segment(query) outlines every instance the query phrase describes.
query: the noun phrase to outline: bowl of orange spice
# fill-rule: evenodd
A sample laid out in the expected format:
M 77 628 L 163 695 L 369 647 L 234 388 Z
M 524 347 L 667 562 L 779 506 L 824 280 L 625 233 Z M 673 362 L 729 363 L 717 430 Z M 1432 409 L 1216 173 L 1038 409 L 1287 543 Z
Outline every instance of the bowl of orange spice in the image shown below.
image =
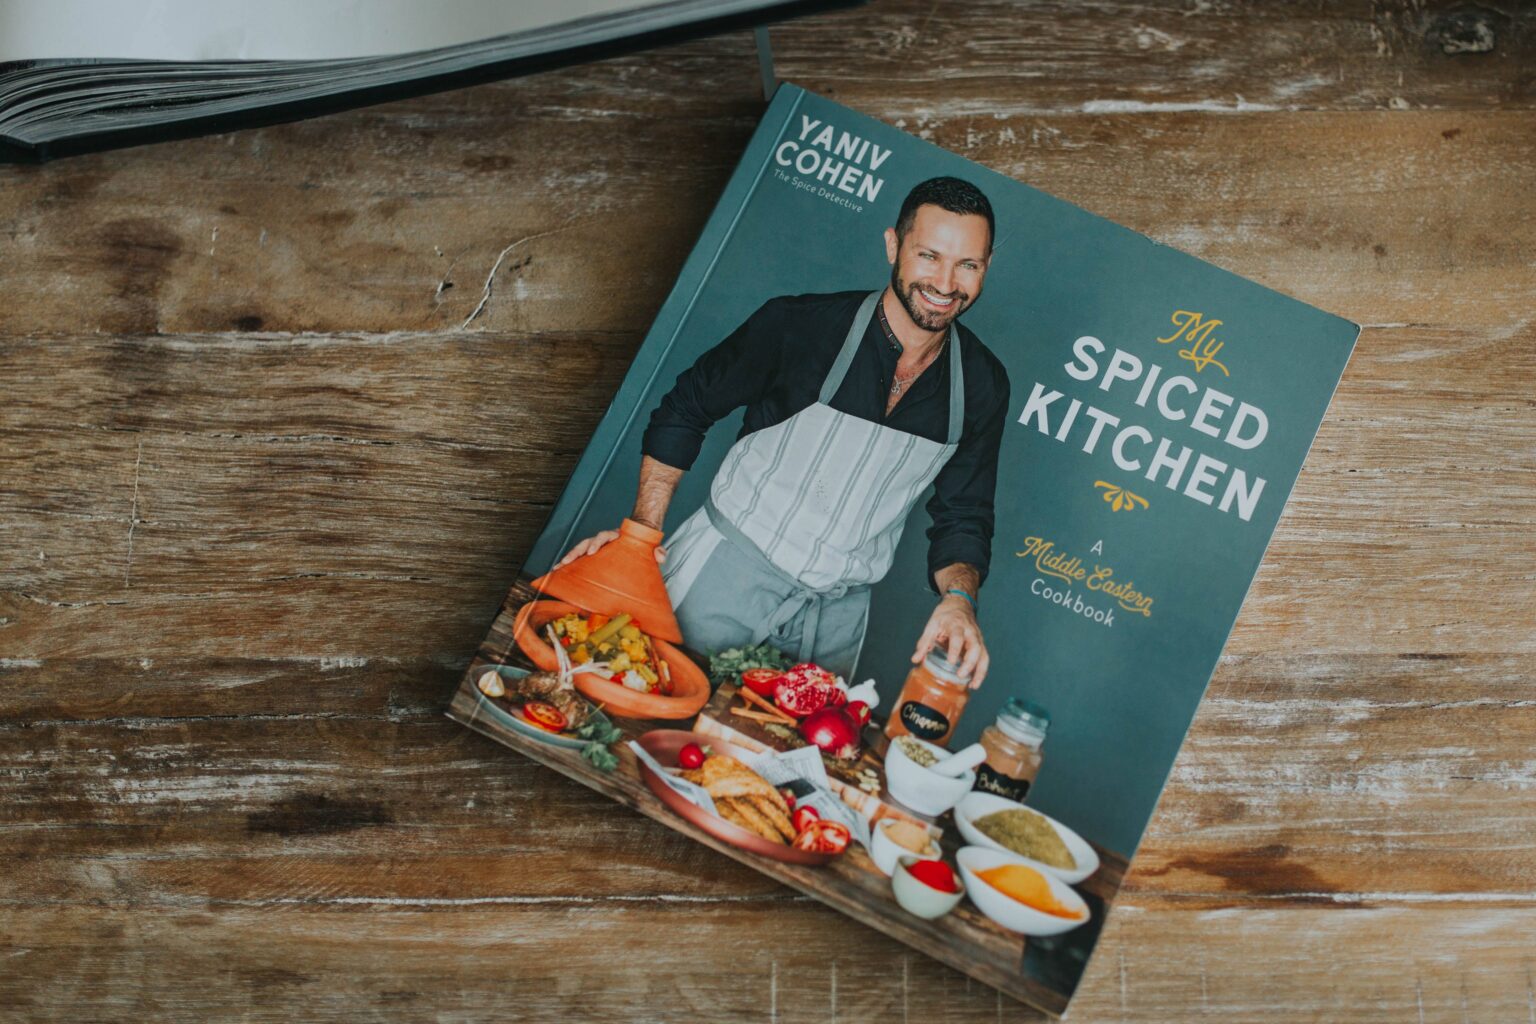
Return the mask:
M 1066 883 L 1033 867 L 1022 858 L 1004 852 L 976 846 L 966 846 L 956 856 L 967 894 L 983 914 L 1003 928 L 1029 936 L 1042 937 L 1063 933 L 1086 923 L 1091 917 L 1087 903 Z

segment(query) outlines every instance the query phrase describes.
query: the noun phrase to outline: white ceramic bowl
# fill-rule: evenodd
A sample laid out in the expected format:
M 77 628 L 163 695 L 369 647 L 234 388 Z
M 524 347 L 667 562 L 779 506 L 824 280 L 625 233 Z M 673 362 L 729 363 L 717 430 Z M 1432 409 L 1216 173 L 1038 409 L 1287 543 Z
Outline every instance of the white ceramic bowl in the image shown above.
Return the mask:
M 975 791 L 965 796 L 955 808 L 954 818 L 963 838 L 970 844 L 1007 853 L 1071 885 L 1081 882 L 1098 870 L 1101 861 L 1092 846 L 1075 832 L 1049 816 L 1019 803 L 994 794 Z M 1070 870 L 1051 866 L 1020 855 L 987 836 L 973 825 L 976 819 L 999 811 L 1023 809 L 1039 815 L 1051 824 L 1063 841 L 1077 867 Z
M 1003 928 L 1030 936 L 1041 937 L 1059 934 L 1080 926 L 1090 920 L 1091 914 L 1085 901 L 1063 881 L 1044 872 L 1040 872 L 1058 901 L 1081 915 L 1073 920 L 1035 910 L 1005 894 L 977 876 L 976 872 L 1007 863 L 1022 864 L 1039 869 L 1034 863 L 1009 853 L 977 846 L 968 846 L 960 849 L 956 858 L 968 895 L 982 913 Z
M 976 773 L 973 768 L 955 779 L 940 775 L 914 762 L 902 749 L 901 740 L 914 740 L 943 760 L 952 753 L 941 747 L 913 737 L 903 737 L 890 742 L 885 761 L 886 784 L 890 793 L 897 801 L 911 809 L 931 817 L 937 817 L 955 806 L 974 785 Z
M 907 869 L 909 865 L 917 863 L 921 858 L 909 855 L 899 858 L 892 876 L 892 889 L 897 902 L 904 909 L 915 916 L 931 920 L 949 913 L 966 893 L 964 880 L 956 872 L 956 880 L 960 887 L 956 893 L 945 893 L 931 887 L 912 876 Z
M 930 838 L 928 850 L 918 855 L 898 844 L 886 834 L 886 827 L 899 819 L 883 818 L 872 827 L 870 855 L 877 868 L 888 877 L 892 875 L 899 858 L 903 856 L 914 856 L 920 859 L 941 859 L 942 853 L 938 843 Z

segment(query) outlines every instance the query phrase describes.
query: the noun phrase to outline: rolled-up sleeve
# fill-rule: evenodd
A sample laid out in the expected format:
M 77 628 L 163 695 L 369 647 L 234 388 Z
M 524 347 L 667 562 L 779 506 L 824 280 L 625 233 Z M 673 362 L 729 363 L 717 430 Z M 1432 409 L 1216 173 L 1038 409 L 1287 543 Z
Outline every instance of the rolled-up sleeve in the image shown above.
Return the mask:
M 689 470 L 697 457 L 708 429 L 735 409 L 759 400 L 777 374 L 782 356 L 782 332 L 774 328 L 780 317 L 775 301 L 771 299 L 714 348 L 704 353 L 692 366 L 680 374 L 651 417 L 642 438 L 642 453 L 676 469 Z
M 983 583 L 988 575 L 995 520 L 994 502 L 1000 444 L 1010 397 L 1010 385 L 1005 371 L 997 364 L 990 400 L 970 431 L 963 434 L 957 449 L 935 479 L 933 495 L 926 507 L 933 522 L 926 535 L 929 541 L 928 569 L 930 586 L 937 593 L 936 571 L 958 562 L 975 566 Z

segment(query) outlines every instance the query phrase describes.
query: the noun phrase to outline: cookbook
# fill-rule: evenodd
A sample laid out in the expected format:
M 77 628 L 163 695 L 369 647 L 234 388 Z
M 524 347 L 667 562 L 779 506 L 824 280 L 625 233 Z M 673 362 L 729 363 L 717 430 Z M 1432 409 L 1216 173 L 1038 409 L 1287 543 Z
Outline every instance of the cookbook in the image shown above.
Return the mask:
M 788 83 L 779 89 L 453 699 L 450 716 L 1021 1001 L 1059 1016 L 1070 1002 L 1358 336 L 1358 327 L 1152 240 Z
M 433 6 L 409 0 L 270 0 L 261 4 L 191 0 L 164 0 L 149 6 L 104 0 L 15 0 L 0 5 L 0 161 L 41 161 L 90 151 L 280 122 L 487 81 L 788 18 L 861 0 L 521 0 L 515 4 L 484 0 Z

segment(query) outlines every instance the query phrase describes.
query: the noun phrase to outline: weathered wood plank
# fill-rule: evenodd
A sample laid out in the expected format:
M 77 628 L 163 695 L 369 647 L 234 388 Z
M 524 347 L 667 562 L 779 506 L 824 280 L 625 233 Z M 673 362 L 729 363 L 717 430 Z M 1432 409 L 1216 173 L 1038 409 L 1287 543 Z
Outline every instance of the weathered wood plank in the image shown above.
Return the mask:
M 914 0 L 909 3 L 884 3 L 774 28 L 775 54 L 781 76 L 858 107 L 897 117 L 920 111 L 989 116 L 995 113 L 1191 109 L 1215 113 L 1249 109 L 1301 110 L 1518 107 L 1534 100 L 1531 78 L 1521 70 L 1536 56 L 1530 9 L 1436 2 L 1348 2 L 1310 5 L 1231 2 L 1074 3 L 1067 0 L 1020 5 L 998 0 L 937 9 Z
M 10 541 L 0 552 L 0 614 L 12 658 L 152 657 L 143 640 L 158 630 L 208 657 L 279 659 L 361 654 L 390 659 L 459 654 L 476 642 L 621 376 L 635 336 L 484 338 L 460 334 L 312 339 L 173 338 L 14 340 L 0 342 L 0 376 L 28 370 L 78 382 L 78 387 L 22 390 L 0 412 L 0 502 Z M 1530 623 L 1535 551 L 1517 540 L 1536 529 L 1529 451 L 1536 450 L 1536 413 L 1525 383 L 1536 376 L 1536 326 L 1515 328 L 1386 328 L 1366 331 L 1228 647 L 1239 655 L 1287 648 L 1299 634 L 1337 651 L 1428 653 L 1536 650 Z M 552 389 L 569 401 L 529 403 L 513 397 Z
M 568 855 L 567 833 L 615 867 L 614 886 L 631 886 L 645 872 L 644 891 L 704 895 L 693 846 L 510 752 L 465 734 L 437 716 L 459 669 L 441 666 L 181 663 L 108 673 L 111 664 L 64 662 L 1 670 L 0 773 L 10 781 L 0 851 L 25 860 L 10 877 L 12 892 L 58 895 L 78 883 L 81 863 L 109 862 L 113 884 L 79 887 L 76 898 L 174 902 L 202 888 L 246 900 L 281 886 L 281 870 L 248 863 L 229 875 L 229 859 L 273 855 L 333 893 L 447 898 L 460 889 L 491 895 L 522 894 L 569 871 L 482 879 L 483 857 L 508 848 L 555 859 Z M 1536 828 L 1534 726 L 1511 727 L 1529 719 L 1532 657 L 1402 658 L 1330 655 L 1226 658 L 1215 680 L 1126 886 L 1139 905 L 1328 902 L 1352 905 L 1438 904 L 1444 892 L 1529 900 L 1529 837 Z M 380 862 L 433 860 L 438 867 L 421 876 Z M 707 877 L 729 876 L 734 893 L 743 883 L 722 861 Z M 100 692 L 103 677 L 122 680 L 112 693 Z
M 811 903 L 754 904 L 565 900 L 455 905 L 322 899 L 295 905 L 240 906 L 214 902 L 187 908 L 8 908 L 0 951 L 11 967 L 0 975 L 0 999 L 30 1020 L 168 1020 L 337 1021 L 509 1017 L 532 1022 L 569 1020 L 575 1006 L 583 1020 L 612 1023 L 639 1019 L 993 1022 L 1043 1019 L 997 993 Z M 1529 949 L 1536 940 L 1536 912 L 1451 906 L 1436 910 L 1126 911 L 1116 915 L 1069 1018 L 1073 1022 L 1128 1021 L 1175 1024 L 1206 1019 L 1243 1024 L 1287 1020 L 1414 1021 L 1525 1021 L 1531 1004 Z M 1411 921 L 1415 942 L 1405 943 L 1402 929 Z
M 436 330 L 636 332 L 653 317 L 745 142 L 761 107 L 744 98 L 702 113 L 689 105 L 665 120 L 628 116 L 583 118 L 521 105 L 513 83 L 464 93 L 461 116 L 479 124 L 433 122 L 442 99 L 354 112 L 332 119 L 31 167 L 0 167 L 0 237 L 9 238 L 5 278 L 15 300 L 0 310 L 0 332 L 57 334 L 83 327 L 117 333 Z M 1526 112 L 1245 113 L 1216 118 L 1197 112 L 980 115 L 906 112 L 890 120 L 1013 177 L 1255 280 L 1361 322 L 1504 324 L 1527 309 L 1536 224 L 1506 215 L 1532 187 L 1536 129 Z M 400 144 L 402 131 L 424 133 L 426 150 Z

